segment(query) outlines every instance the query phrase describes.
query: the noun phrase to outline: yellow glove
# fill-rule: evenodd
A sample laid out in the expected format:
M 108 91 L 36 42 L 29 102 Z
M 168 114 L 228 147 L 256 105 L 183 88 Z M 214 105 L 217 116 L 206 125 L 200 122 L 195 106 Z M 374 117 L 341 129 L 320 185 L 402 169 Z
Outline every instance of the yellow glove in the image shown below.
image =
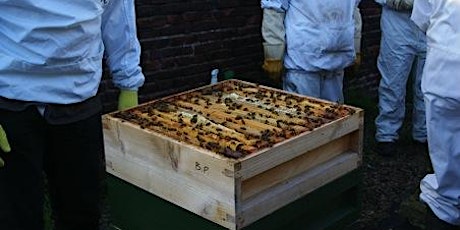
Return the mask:
M 11 147 L 10 146 L 5 132 L 2 126 L 0 124 L 0 148 L 1 148 L 3 152 L 9 152 L 11 151 Z M 0 158 L 0 167 L 3 167 L 5 163 L 4 162 L 2 158 Z
M 263 64 L 262 67 L 269 77 L 272 80 L 277 83 L 281 82 L 281 74 L 283 69 L 283 65 L 282 60 L 270 59 L 265 59 Z
M 123 110 L 128 108 L 133 107 L 138 105 L 138 92 L 134 90 L 124 90 L 122 89 L 119 95 L 118 106 L 118 110 Z
M 271 44 L 265 43 L 263 44 L 264 50 L 264 62 L 262 66 L 263 70 L 267 73 L 268 77 L 276 83 L 280 83 L 281 82 L 281 78 L 283 67 L 283 61 L 282 61 L 284 54 L 284 50 L 285 48 L 284 43 L 276 44 Z

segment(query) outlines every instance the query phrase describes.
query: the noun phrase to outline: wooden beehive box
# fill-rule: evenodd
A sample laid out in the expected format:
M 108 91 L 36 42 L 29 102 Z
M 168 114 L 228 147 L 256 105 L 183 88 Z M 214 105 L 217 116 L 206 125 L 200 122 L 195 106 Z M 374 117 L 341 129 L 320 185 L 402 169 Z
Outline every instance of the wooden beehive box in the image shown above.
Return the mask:
M 143 104 L 133 108 L 104 115 L 103 120 L 107 167 L 109 173 L 222 226 L 231 229 L 240 229 L 248 225 L 343 175 L 359 167 L 361 161 L 363 121 L 363 113 L 361 109 L 345 105 L 340 105 L 238 80 L 228 80 Z

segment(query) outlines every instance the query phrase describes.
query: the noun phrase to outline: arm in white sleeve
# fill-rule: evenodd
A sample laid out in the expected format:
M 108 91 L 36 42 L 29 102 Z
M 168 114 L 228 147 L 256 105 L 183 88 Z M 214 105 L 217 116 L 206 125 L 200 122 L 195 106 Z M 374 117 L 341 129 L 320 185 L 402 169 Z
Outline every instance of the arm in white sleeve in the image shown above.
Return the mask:
M 414 7 L 412 12 L 411 19 L 422 31 L 426 32 L 428 28 L 430 22 L 429 22 L 432 9 L 431 3 L 427 0 L 415 0 L 414 3 Z
M 285 41 L 285 34 L 284 19 L 285 13 L 278 12 L 272 9 L 264 9 L 263 16 L 261 32 L 262 30 L 262 36 L 264 41 L 263 45 L 264 47 L 265 57 L 271 59 L 280 60 L 284 57 Z
M 284 21 L 285 13 L 281 13 L 271 9 L 264 9 L 263 11 L 262 30 L 262 36 L 266 44 L 285 44 L 285 32 Z
M 361 47 L 362 29 L 362 18 L 360 13 L 360 9 L 357 7 L 356 7 L 353 15 L 355 24 L 354 43 L 355 51 L 356 53 L 360 53 L 361 51 Z
M 139 42 L 137 38 L 135 9 L 134 0 L 112 0 L 107 2 L 102 18 L 102 35 L 105 48 L 105 54 L 107 59 L 107 63 L 113 78 L 114 85 L 122 89 L 137 90 L 144 82 L 144 77 L 140 65 L 140 55 L 141 51 Z

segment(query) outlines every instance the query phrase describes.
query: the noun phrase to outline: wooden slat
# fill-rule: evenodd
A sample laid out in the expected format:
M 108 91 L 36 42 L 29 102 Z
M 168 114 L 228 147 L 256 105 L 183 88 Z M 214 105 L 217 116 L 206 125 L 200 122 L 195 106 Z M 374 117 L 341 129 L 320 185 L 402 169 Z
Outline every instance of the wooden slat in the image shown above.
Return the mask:
M 349 117 L 335 121 L 319 128 L 309 133 L 302 134 L 273 146 L 272 148 L 250 155 L 244 159 L 242 159 L 241 166 L 241 170 L 237 171 L 237 176 L 245 180 L 292 159 L 301 155 L 306 152 L 316 148 L 327 143 L 356 130 L 360 127 L 361 123 L 360 119 L 363 118 L 357 113 Z
M 244 227 L 290 203 L 308 194 L 318 188 L 357 168 L 358 166 L 357 162 L 359 157 L 357 153 L 351 153 L 342 154 L 294 178 L 290 179 L 268 191 L 257 195 L 246 201 L 241 204 L 241 208 L 237 214 L 237 216 L 243 217 L 238 219 L 237 228 L 240 229 Z
M 300 174 L 337 156 L 346 152 L 351 151 L 349 142 L 350 142 L 351 135 L 346 135 L 310 151 L 283 164 L 281 164 L 255 176 L 243 181 L 242 184 L 242 199 L 243 201 L 253 196 L 278 184 L 286 182 Z

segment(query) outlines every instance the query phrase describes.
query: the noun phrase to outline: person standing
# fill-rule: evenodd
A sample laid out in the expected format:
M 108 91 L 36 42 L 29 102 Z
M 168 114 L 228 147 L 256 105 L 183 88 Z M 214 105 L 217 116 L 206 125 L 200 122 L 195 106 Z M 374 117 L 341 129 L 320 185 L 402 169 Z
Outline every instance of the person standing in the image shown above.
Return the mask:
M 379 95 L 378 108 L 379 106 L 379 113 L 375 121 L 376 129 L 375 138 L 377 143 L 374 151 L 383 156 L 393 156 L 397 154 L 397 142 L 399 138 L 399 132 L 404 120 L 405 110 L 406 86 L 410 75 L 412 74 L 413 86 L 412 137 L 418 149 L 423 150 L 426 143 L 426 133 L 425 110 L 421 88 L 421 78 L 426 56 L 426 36 L 410 19 L 413 2 L 413 0 L 374 0 L 378 3 L 382 5 L 381 24 L 381 37 L 380 52 L 378 58 L 377 64 L 381 77 L 378 91 Z
M 101 119 L 102 105 L 97 93 L 102 75 L 102 63 L 104 54 L 115 86 L 121 89 L 119 97 L 119 110 L 137 105 L 137 89 L 145 82 L 140 65 L 140 45 L 136 35 L 134 1 L 100 0 L 40 0 L 1 0 L 0 5 L 0 86 L 0 156 L 3 160 L 0 170 L 0 229 L 9 230 L 44 230 L 43 213 L 45 181 L 48 188 L 56 230 L 93 230 L 100 229 L 102 202 L 106 187 L 104 179 L 105 173 L 105 162 Z
M 261 0 L 261 6 L 263 10 L 262 32 L 265 57 L 263 67 L 270 77 L 277 79 L 281 78 L 283 66 L 287 72 L 282 82 L 284 90 L 336 102 L 343 102 L 343 83 L 344 69 L 352 64 L 355 60 L 360 61 L 356 53 L 360 53 L 361 23 L 361 18 L 358 7 L 360 0 L 329 0 L 315 1 L 293 0 Z
M 421 181 L 420 186 L 421 191 L 420 196 L 421 201 L 428 205 L 427 229 L 460 229 L 460 106 L 460 32 L 459 28 L 460 16 L 460 0 L 416 0 L 411 19 L 420 27 L 422 31 L 426 31 L 428 48 L 422 83 L 422 90 L 425 100 L 427 119 L 427 133 L 430 157 L 434 172 L 425 176 Z

